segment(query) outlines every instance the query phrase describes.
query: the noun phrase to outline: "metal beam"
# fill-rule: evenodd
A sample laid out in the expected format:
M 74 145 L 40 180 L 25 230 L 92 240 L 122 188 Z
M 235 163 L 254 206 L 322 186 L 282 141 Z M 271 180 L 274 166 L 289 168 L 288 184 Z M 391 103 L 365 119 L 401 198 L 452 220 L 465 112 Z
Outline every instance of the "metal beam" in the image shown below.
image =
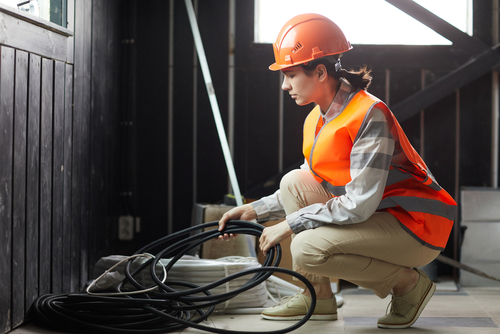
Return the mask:
M 500 65 L 500 44 L 497 45 L 484 52 L 428 86 L 424 89 L 412 95 L 391 108 L 394 113 L 400 122 L 404 121 L 447 96 L 451 94 L 457 89 L 469 83 Z
M 500 54 L 498 50 L 499 45 L 491 47 L 478 39 L 468 35 L 447 22 L 423 7 L 411 0 L 385 0 L 389 3 L 416 19 L 444 37 L 450 40 L 452 43 L 471 55 L 472 59 L 419 92 L 415 93 L 391 108 L 400 121 L 406 120 L 414 115 L 445 97 L 451 94 L 456 90 L 469 83 L 486 73 L 499 67 L 500 65 Z
M 455 45 L 467 52 L 472 56 L 476 55 L 490 48 L 491 46 L 474 37 L 470 36 L 430 11 L 411 0 L 385 0 L 389 3 L 438 33 L 449 40 Z

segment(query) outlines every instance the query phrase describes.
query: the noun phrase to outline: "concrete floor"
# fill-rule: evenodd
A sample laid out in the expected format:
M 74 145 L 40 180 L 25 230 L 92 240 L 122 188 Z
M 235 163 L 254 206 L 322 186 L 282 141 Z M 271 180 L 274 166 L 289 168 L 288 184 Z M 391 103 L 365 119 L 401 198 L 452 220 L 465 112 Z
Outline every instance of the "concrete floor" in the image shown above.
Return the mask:
M 411 328 L 399 330 L 395 329 L 388 330 L 376 328 L 377 317 L 383 316 L 391 297 L 381 300 L 370 291 L 359 289 L 344 289 L 340 294 L 344 300 L 344 304 L 339 310 L 339 319 L 335 321 L 310 321 L 303 326 L 294 331 L 294 333 L 320 334 L 329 333 L 361 334 L 372 333 L 389 333 L 393 334 L 402 333 L 407 334 L 416 333 L 420 334 L 441 333 L 449 333 L 458 334 L 462 333 L 487 334 L 500 333 L 500 287 L 469 287 L 454 289 L 457 291 L 440 290 L 438 285 L 438 290 L 417 321 Z M 259 314 L 218 314 L 212 315 L 204 325 L 214 328 L 237 331 L 241 333 L 245 331 L 270 331 L 288 327 L 294 322 L 262 320 Z M 11 334 L 51 334 L 56 333 L 36 327 L 30 323 L 14 330 Z M 178 332 L 185 334 L 208 333 L 191 327 Z

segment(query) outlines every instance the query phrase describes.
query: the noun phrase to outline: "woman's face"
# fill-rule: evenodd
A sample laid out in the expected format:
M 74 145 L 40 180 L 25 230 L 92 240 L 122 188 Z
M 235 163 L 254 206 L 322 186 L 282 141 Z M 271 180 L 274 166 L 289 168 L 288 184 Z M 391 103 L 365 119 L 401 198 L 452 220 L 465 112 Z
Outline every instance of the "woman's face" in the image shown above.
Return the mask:
M 297 104 L 301 106 L 306 105 L 312 102 L 317 102 L 318 96 L 318 90 L 317 83 L 318 85 L 317 75 L 306 75 L 306 74 L 302 66 L 296 66 L 288 68 L 282 70 L 284 77 L 282 85 L 282 89 L 289 92 L 290 96 L 294 99 Z

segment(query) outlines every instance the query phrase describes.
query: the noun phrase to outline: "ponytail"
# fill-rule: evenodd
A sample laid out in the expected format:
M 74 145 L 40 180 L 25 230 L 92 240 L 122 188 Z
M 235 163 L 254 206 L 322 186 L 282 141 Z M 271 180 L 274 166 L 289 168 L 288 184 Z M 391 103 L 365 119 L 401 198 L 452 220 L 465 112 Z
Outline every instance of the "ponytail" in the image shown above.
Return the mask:
M 357 71 L 348 71 L 340 67 L 340 59 L 341 55 L 342 54 L 338 55 L 323 57 L 305 64 L 301 66 L 309 73 L 315 69 L 317 65 L 322 64 L 326 67 L 328 74 L 336 79 L 344 78 L 352 85 L 357 88 L 365 90 L 370 86 L 372 78 L 371 72 L 366 65 L 362 67 Z
M 356 71 L 348 71 L 342 68 L 336 74 L 337 78 L 343 77 L 344 78 L 355 87 L 365 90 L 368 88 L 371 83 L 372 78 L 371 74 L 371 70 L 368 69 L 366 65 Z

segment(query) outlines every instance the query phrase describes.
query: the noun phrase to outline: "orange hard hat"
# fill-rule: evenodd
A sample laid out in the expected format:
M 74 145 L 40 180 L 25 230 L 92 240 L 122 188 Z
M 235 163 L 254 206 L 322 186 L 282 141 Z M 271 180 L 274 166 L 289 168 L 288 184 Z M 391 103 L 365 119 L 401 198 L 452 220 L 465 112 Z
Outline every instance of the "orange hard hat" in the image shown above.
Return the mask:
M 292 18 L 284 25 L 279 34 L 276 41 L 273 45 L 276 62 L 268 67 L 274 71 L 305 63 L 324 56 L 339 54 L 353 49 L 341 29 L 333 22 L 324 16 L 317 14 L 302 14 Z

